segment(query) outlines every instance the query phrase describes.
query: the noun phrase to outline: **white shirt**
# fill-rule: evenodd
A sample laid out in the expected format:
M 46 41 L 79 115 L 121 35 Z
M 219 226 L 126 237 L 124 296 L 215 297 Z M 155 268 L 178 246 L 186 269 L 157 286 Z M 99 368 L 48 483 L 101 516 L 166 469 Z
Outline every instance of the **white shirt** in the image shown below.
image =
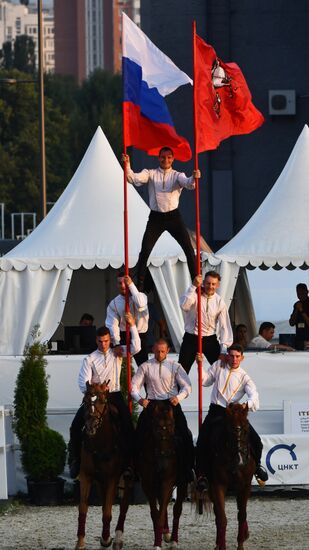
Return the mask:
M 234 369 L 230 368 L 228 364 L 224 367 L 221 366 L 222 362 L 218 360 L 206 372 L 204 368 L 202 368 L 202 384 L 205 386 L 209 386 L 214 385 L 211 395 L 211 403 L 219 405 L 226 408 L 229 403 L 238 403 L 245 394 L 248 396 L 248 404 L 249 410 L 254 411 L 259 410 L 259 396 L 255 384 L 246 372 L 241 368 Z
M 108 305 L 107 310 L 105 324 L 110 330 L 113 344 L 117 346 L 120 342 L 120 331 L 126 331 L 125 308 L 125 296 L 119 294 Z M 132 282 L 129 286 L 130 295 L 129 300 L 129 308 L 135 320 L 136 326 L 139 333 L 143 333 L 147 332 L 148 328 L 149 314 L 146 294 L 139 292 L 134 283 Z
M 201 300 L 202 336 L 209 336 L 217 334 L 220 344 L 221 352 L 225 353 L 227 349 L 233 342 L 233 334 L 227 308 L 223 299 L 216 293 L 211 296 L 201 293 Z M 191 334 L 198 335 L 197 304 L 197 296 L 196 287 L 192 284 L 184 295 L 180 299 L 180 306 L 184 313 L 185 331 Z
M 171 168 L 167 170 L 164 170 L 160 168 L 154 169 L 145 169 L 139 173 L 135 173 L 128 166 L 127 175 L 128 182 L 138 187 L 148 183 L 149 203 L 150 209 L 157 212 L 168 212 L 178 208 L 180 195 L 184 187 L 190 190 L 195 189 L 195 181 L 193 176 L 188 177 L 182 172 L 178 172 Z
M 132 380 L 132 388 L 131 393 L 132 397 L 135 401 L 139 401 L 142 397 L 140 391 L 145 382 L 147 389 L 147 399 L 154 400 L 162 400 L 169 399 L 177 395 L 179 402 L 186 398 L 191 392 L 192 388 L 190 380 L 187 374 L 181 365 L 175 361 L 167 358 L 161 363 L 153 358 L 139 366 L 137 371 Z
M 261 335 L 259 333 L 259 335 L 253 338 L 248 345 L 248 348 L 259 349 L 268 349 L 271 345 L 272 344 Z
M 101 383 L 109 381 L 109 391 L 112 392 L 120 391 L 120 378 L 122 362 L 122 357 L 116 357 L 111 347 L 106 353 L 101 352 L 98 349 L 86 357 L 84 359 L 79 373 L 78 382 L 79 388 L 83 394 L 86 390 L 86 382 L 93 383 Z M 141 348 L 139 335 L 135 325 L 130 327 L 131 337 L 130 352 L 133 355 L 139 352 Z M 124 356 L 126 352 L 126 346 L 122 346 Z

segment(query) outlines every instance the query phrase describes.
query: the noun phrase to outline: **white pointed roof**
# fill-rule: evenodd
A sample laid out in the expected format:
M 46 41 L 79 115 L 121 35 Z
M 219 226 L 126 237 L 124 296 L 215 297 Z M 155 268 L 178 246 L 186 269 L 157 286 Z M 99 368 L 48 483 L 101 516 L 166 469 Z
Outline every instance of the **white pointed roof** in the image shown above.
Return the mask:
M 75 270 L 82 266 L 89 269 L 95 266 L 105 269 L 108 265 L 117 268 L 124 264 L 123 195 L 123 171 L 110 146 L 101 128 L 99 126 L 81 162 L 72 179 L 56 203 L 46 217 L 30 235 L 0 260 L 0 268 L 5 271 L 12 269 L 22 270 L 28 267 L 33 270 L 41 268 L 49 270 L 53 268 L 63 269 L 68 266 Z M 136 264 L 149 213 L 149 208 L 132 185 L 128 185 L 129 254 L 129 264 L 131 268 Z M 185 257 L 181 248 L 169 234 L 165 232 L 154 247 L 150 260 L 155 265 L 160 265 L 168 258 L 176 261 L 180 259 L 185 262 Z
M 218 263 L 218 259 L 230 262 L 235 262 L 240 266 L 250 265 L 257 267 L 263 264 L 271 268 L 277 264 L 282 267 L 286 267 L 291 264 L 295 267 L 299 267 L 305 264 L 309 267 L 309 127 L 305 125 L 280 176 L 263 202 L 252 217 L 236 236 L 216 253 L 213 263 Z

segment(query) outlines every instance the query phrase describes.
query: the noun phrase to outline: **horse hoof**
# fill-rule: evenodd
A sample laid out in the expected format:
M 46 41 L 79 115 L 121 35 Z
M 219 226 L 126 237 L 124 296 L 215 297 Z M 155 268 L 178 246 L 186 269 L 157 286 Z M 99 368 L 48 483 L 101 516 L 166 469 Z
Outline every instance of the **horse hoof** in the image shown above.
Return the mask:
M 106 548 L 110 547 L 113 541 L 112 537 L 110 537 L 106 540 L 104 540 L 101 536 L 100 540 L 100 544 L 102 548 Z
M 180 548 L 177 542 L 175 541 L 171 541 L 169 548 L 169 550 L 178 550 Z
M 164 542 L 169 543 L 171 540 L 171 533 L 168 532 L 163 534 L 163 538 Z
M 113 545 L 113 550 L 121 550 L 123 547 L 123 542 L 121 541 L 119 542 L 114 542 Z
M 75 550 L 85 550 L 86 548 L 86 544 L 84 542 L 82 543 L 77 542 L 75 546 Z

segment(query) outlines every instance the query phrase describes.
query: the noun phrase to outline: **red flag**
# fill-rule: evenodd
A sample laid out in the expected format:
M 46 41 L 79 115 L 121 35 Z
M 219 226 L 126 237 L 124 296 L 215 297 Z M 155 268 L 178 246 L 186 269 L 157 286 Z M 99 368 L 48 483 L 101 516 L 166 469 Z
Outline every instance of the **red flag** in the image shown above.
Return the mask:
M 245 134 L 250 133 L 262 125 L 265 117 L 256 109 L 251 100 L 251 94 L 244 77 L 238 65 L 234 63 L 224 63 L 218 58 L 214 49 L 195 34 L 195 45 L 196 51 L 194 73 L 194 97 L 196 112 L 196 118 L 198 122 L 196 132 L 196 152 L 199 153 L 208 150 L 216 149 L 221 141 L 233 135 Z

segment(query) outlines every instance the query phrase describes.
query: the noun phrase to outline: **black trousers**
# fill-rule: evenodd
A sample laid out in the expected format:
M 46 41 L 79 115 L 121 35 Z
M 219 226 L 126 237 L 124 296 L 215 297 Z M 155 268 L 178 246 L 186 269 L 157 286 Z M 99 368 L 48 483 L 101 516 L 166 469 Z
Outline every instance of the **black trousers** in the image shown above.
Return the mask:
M 191 469 L 194 467 L 195 455 L 195 450 L 193 442 L 192 434 L 188 427 L 186 418 L 179 403 L 177 406 L 173 406 L 174 417 L 175 421 L 175 426 L 176 440 L 178 444 L 179 451 L 183 459 L 183 463 L 185 467 Z M 136 440 L 137 454 L 141 451 L 144 440 L 145 434 L 151 430 L 151 421 L 152 415 L 151 406 L 149 406 L 143 410 L 139 416 L 136 431 Z
M 209 441 L 211 430 L 215 430 L 220 420 L 225 418 L 226 414 L 226 408 L 212 403 L 201 427 L 197 441 L 196 452 L 196 469 L 198 475 L 209 475 L 209 470 L 211 455 L 211 450 L 209 446 Z M 259 435 L 249 423 L 249 439 L 255 459 L 258 465 L 261 460 L 263 444 Z
M 149 217 L 143 238 L 141 250 L 139 256 L 137 268 L 137 280 L 139 283 L 143 283 L 145 278 L 148 258 L 156 242 L 164 231 L 168 231 L 175 239 L 182 248 L 186 256 L 189 270 L 192 280 L 196 275 L 196 260 L 193 248 L 191 244 L 190 238 L 181 216 L 179 209 L 175 209 L 168 212 L 161 212 L 151 211 Z
M 192 334 L 185 332 L 181 346 L 179 356 L 179 362 L 188 374 L 192 365 L 195 360 L 198 349 L 198 335 Z M 220 353 L 220 346 L 218 341 L 216 335 L 202 337 L 202 350 L 207 360 L 210 364 L 214 363 L 219 357 Z
M 134 359 L 137 365 L 140 366 L 140 365 L 148 360 L 148 334 L 147 332 L 145 333 L 139 333 L 140 338 L 141 342 L 141 349 L 138 353 L 134 355 Z M 126 332 L 122 331 L 120 333 L 120 344 L 122 345 L 126 345 Z
M 129 464 L 133 455 L 135 445 L 135 433 L 130 412 L 122 396 L 121 392 L 111 392 L 108 398 L 110 403 L 116 407 L 119 414 L 120 429 L 123 442 L 123 450 L 126 456 L 126 464 Z M 72 422 L 70 429 L 70 446 L 74 455 L 78 457 L 80 454 L 82 442 L 82 433 L 85 423 L 85 409 L 83 403 L 78 410 Z

